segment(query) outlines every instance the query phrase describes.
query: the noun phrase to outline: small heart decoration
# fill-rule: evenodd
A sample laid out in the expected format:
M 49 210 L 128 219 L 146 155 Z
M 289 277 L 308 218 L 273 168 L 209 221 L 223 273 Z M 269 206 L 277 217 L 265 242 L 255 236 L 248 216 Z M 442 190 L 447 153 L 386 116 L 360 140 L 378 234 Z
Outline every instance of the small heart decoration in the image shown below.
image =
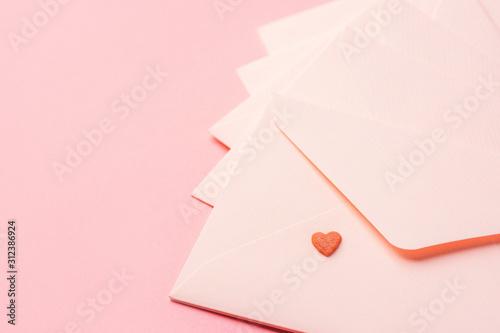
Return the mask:
M 317 250 L 323 255 L 327 257 L 331 256 L 335 251 L 341 243 L 342 239 L 341 235 L 337 232 L 330 232 L 327 234 L 320 232 L 318 232 L 312 235 L 312 243 Z

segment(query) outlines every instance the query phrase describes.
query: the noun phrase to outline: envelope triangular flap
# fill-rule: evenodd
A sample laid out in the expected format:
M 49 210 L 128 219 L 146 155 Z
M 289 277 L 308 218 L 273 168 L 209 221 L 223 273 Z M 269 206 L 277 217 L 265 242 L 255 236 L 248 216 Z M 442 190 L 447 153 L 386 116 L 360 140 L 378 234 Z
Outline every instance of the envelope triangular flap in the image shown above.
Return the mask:
M 281 128 L 288 137 L 362 213 L 382 234 L 394 246 L 409 251 L 467 239 L 500 234 L 500 206 L 497 201 L 500 196 L 500 177 L 495 176 L 500 168 L 500 155 L 484 150 L 449 141 L 431 144 L 427 136 L 405 130 L 389 124 L 358 117 L 337 111 L 324 109 L 289 99 L 282 99 L 297 117 L 296 121 Z M 423 158 L 421 165 L 413 165 L 412 160 Z M 424 144 L 433 153 L 425 152 Z

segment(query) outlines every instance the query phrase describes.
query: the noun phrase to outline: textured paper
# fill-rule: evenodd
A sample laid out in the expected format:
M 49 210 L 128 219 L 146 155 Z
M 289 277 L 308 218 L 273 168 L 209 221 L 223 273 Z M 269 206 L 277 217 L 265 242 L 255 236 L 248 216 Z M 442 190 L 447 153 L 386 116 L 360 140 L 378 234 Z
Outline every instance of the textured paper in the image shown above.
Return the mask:
M 277 136 L 253 161 L 250 168 L 243 168 L 221 195 L 171 294 L 173 300 L 273 326 L 303 332 L 373 332 L 375 327 L 377 332 L 415 332 L 423 329 L 427 332 L 449 332 L 494 331 L 499 324 L 497 314 L 500 309 L 500 302 L 495 292 L 500 276 L 499 264 L 500 254 L 498 245 L 471 248 L 414 261 L 393 248 L 347 201 L 343 195 L 282 135 Z M 339 232 L 344 239 L 333 256 L 325 260 L 319 257 L 310 240 L 312 234 L 319 231 L 326 232 L 334 230 Z M 272 108 L 287 108 L 294 114 L 308 114 L 316 111 L 313 106 L 304 106 L 285 100 L 275 102 Z M 431 322 L 418 313 L 420 308 L 427 309 L 436 302 L 444 305 L 443 312 Z M 292 273 L 292 268 L 304 266 L 307 270 L 301 278 Z M 264 122 L 256 133 L 267 127 Z M 236 329 L 249 329 L 242 324 Z M 268 303 L 271 298 L 278 302 Z

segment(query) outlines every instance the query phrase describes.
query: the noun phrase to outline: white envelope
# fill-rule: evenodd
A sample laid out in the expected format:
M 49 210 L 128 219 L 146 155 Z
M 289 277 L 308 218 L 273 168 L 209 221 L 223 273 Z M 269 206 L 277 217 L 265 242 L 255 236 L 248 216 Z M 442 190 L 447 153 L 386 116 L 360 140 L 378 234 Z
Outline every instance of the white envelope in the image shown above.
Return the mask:
M 494 332 L 500 326 L 500 300 L 499 296 L 500 258 L 499 245 L 485 245 L 500 240 L 498 236 L 437 246 L 436 241 L 454 239 L 467 233 L 477 234 L 488 229 L 488 223 L 469 221 L 468 228 L 458 224 L 445 231 L 435 225 L 434 230 L 441 237 L 421 238 L 424 232 L 420 232 L 413 238 L 399 236 L 406 221 L 367 221 L 348 201 L 324 175 L 294 145 L 263 121 L 254 134 L 272 131 L 272 139 L 246 167 L 242 165 L 228 187 L 222 193 L 171 294 L 172 300 L 250 321 L 298 332 L 397 332 Z M 338 149 L 348 151 L 347 146 L 359 148 L 368 158 L 372 148 L 384 150 L 385 140 L 399 137 L 389 125 L 380 124 L 377 133 L 351 130 L 366 129 L 357 123 L 371 121 L 285 99 L 277 99 L 265 117 L 284 110 L 295 117 L 284 128 L 288 135 L 299 139 L 312 128 L 313 120 L 317 130 L 312 139 L 324 139 L 324 126 L 316 121 L 316 114 L 326 114 L 325 126 L 338 116 L 335 130 L 340 128 L 339 141 L 318 141 L 316 153 L 323 149 L 325 155 Z M 329 259 L 319 255 L 311 243 L 312 233 L 338 231 L 344 239 L 337 250 Z M 253 332 L 251 325 L 237 324 L 233 332 Z M 436 244 L 431 248 L 415 250 L 415 245 Z M 399 249 L 390 244 L 391 240 L 404 242 Z M 352 181 L 362 190 L 364 183 L 353 177 Z M 494 174 L 485 165 L 476 170 Z M 379 194 L 366 192 L 376 203 Z M 343 161 L 329 166 L 328 172 Z M 391 205 L 386 205 L 384 210 L 391 211 Z M 361 167 L 370 168 L 371 161 Z M 360 166 L 351 165 L 358 172 Z M 432 217 L 433 210 L 426 213 Z M 496 222 L 496 233 L 500 227 Z

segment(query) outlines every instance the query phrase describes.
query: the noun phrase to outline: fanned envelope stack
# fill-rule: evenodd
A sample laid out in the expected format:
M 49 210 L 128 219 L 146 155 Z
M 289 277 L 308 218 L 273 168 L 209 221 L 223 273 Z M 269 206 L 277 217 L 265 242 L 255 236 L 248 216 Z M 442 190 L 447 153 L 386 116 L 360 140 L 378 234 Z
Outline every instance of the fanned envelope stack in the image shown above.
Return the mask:
M 413 0 L 339 0 L 261 27 L 258 31 L 270 55 L 238 69 L 238 74 L 251 96 L 211 128 L 211 133 L 231 149 L 194 191 L 193 195 L 214 208 L 171 293 L 172 300 L 248 321 L 292 332 L 441 332 L 500 332 L 500 3 L 496 0 Z M 253 327 L 243 323 L 234 332 L 251 332 Z

